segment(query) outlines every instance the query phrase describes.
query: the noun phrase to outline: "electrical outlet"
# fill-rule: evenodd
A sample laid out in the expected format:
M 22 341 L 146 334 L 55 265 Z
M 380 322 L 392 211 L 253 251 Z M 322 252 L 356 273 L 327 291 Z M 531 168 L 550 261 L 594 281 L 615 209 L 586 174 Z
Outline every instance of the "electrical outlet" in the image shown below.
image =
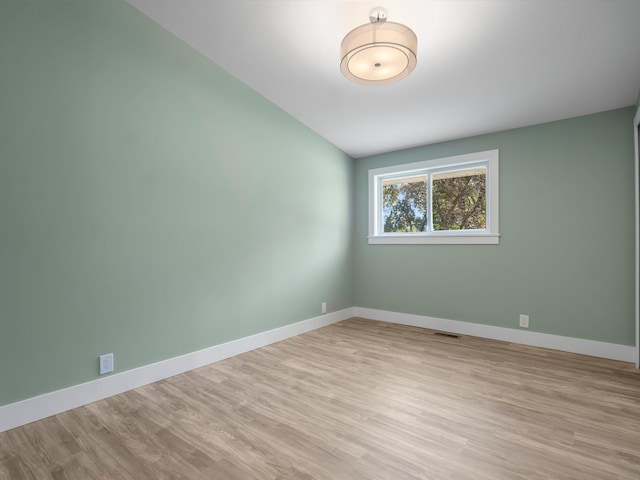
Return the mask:
M 112 352 L 108 354 L 100 355 L 99 358 L 99 371 L 100 375 L 102 375 L 113 372 L 114 368 L 114 357 Z
M 326 302 L 322 302 L 321 305 L 321 313 L 325 314 L 327 310 L 327 306 Z
M 529 315 L 525 315 L 521 314 L 519 317 L 519 326 L 522 328 L 529 328 Z

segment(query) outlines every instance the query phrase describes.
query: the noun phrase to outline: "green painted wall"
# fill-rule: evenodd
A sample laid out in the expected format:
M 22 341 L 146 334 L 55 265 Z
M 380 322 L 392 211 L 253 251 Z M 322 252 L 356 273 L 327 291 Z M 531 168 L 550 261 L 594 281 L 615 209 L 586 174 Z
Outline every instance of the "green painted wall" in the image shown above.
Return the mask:
M 352 266 L 353 160 L 124 2 L 0 2 L 0 405 L 96 378 L 98 354 L 113 352 L 118 372 L 319 315 L 322 300 L 332 312 L 352 305 Z
M 356 160 L 355 251 L 354 298 L 357 306 L 507 327 L 517 328 L 519 314 L 530 314 L 530 331 L 630 345 L 634 345 L 634 172 L 632 120 L 635 108 L 631 107 L 582 117 L 376 156 Z M 371 168 L 437 158 L 495 148 L 500 149 L 500 216 L 501 240 L 499 245 L 367 245 L 367 171 Z

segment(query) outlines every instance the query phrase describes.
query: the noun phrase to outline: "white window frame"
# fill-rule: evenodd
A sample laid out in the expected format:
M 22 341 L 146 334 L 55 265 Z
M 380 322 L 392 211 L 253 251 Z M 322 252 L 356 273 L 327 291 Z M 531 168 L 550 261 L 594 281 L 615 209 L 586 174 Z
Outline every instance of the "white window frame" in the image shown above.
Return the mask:
M 492 150 L 406 164 L 373 169 L 369 170 L 369 227 L 368 244 L 499 244 L 499 150 Z M 405 233 L 386 233 L 382 231 L 382 204 L 381 193 L 383 180 L 396 177 L 427 174 L 431 184 L 431 174 L 447 171 L 463 170 L 486 165 L 486 229 L 477 230 L 432 231 L 431 199 L 431 185 L 429 186 L 428 217 L 429 231 L 425 232 Z

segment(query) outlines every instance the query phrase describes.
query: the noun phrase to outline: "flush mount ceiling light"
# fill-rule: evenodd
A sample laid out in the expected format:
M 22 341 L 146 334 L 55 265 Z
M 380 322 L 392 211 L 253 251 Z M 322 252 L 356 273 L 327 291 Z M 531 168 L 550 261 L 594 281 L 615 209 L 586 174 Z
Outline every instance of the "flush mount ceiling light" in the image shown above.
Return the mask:
M 417 37 L 411 29 L 402 24 L 386 21 L 387 17 L 385 9 L 377 8 L 370 13 L 370 23 L 357 27 L 346 35 L 341 44 L 341 70 L 345 77 L 357 83 L 371 85 L 379 85 L 392 83 L 405 77 L 413 71 L 417 62 Z

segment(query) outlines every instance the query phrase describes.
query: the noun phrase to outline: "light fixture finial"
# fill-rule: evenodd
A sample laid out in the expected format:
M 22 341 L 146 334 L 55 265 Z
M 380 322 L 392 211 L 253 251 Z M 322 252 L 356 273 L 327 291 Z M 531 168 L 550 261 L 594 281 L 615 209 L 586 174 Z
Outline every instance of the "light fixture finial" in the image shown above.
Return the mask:
M 371 24 L 372 23 L 386 22 L 387 18 L 387 13 L 385 9 L 381 7 L 377 7 L 372 10 L 371 11 L 369 16 Z

